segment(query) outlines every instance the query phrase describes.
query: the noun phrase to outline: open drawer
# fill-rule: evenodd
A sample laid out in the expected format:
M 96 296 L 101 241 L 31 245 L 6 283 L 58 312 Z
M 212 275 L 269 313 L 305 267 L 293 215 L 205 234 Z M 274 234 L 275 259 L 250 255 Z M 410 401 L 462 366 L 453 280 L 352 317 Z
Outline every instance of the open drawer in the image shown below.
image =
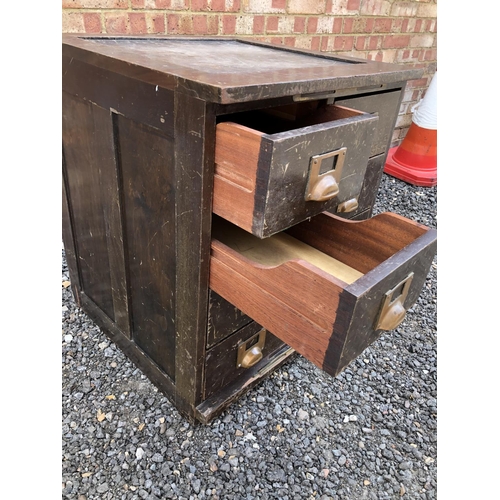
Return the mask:
M 436 251 L 436 231 L 392 213 L 384 213 L 364 221 L 349 221 L 334 215 L 323 213 L 282 233 L 262 240 L 217 217 L 213 221 L 210 272 L 210 287 L 216 292 L 323 370 L 335 376 L 385 331 L 395 329 L 404 318 L 407 310 L 413 305 L 421 291 Z
M 281 231 L 324 211 L 342 212 L 355 210 L 364 179 L 378 117 L 364 112 L 319 101 L 314 101 L 226 116 L 226 121 L 217 124 L 216 138 L 213 212 L 260 238 L 264 238 Z

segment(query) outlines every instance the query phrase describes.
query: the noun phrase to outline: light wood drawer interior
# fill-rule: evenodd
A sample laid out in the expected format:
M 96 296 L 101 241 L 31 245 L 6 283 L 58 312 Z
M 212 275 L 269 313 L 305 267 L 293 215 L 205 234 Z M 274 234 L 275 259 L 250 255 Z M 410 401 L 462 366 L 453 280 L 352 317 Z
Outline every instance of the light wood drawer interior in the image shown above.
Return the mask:
M 210 275 L 210 287 L 219 294 L 298 352 L 331 375 L 336 375 L 384 331 L 393 329 L 404 319 L 406 311 L 417 299 L 429 270 L 436 247 L 436 231 L 394 214 L 384 213 L 364 221 L 350 221 L 325 213 L 297 225 L 284 233 L 261 240 L 218 217 L 214 217 Z

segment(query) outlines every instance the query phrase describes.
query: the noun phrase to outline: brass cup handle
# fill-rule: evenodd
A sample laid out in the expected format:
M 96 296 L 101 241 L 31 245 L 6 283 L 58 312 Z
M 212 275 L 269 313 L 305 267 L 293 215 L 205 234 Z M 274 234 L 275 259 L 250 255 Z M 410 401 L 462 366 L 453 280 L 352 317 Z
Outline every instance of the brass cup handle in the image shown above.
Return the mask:
M 386 331 L 395 329 L 404 319 L 406 314 L 406 310 L 403 305 L 401 300 L 399 298 L 392 302 L 386 310 L 384 314 L 379 323 L 378 329 L 386 330 Z
M 263 329 L 256 334 L 242 342 L 238 346 L 237 360 L 236 364 L 237 368 L 250 368 L 259 362 L 263 357 L 263 350 L 265 345 L 266 331 L 267 330 Z
M 386 293 L 383 300 L 375 329 L 387 330 L 392 330 L 399 326 L 405 317 L 406 311 L 404 303 L 409 291 L 410 285 L 415 274 L 412 272 L 402 281 Z
M 255 346 L 249 349 L 251 350 L 246 351 L 241 361 L 241 367 L 248 368 L 254 365 L 261 360 L 263 356 L 261 348 L 259 346 Z
M 339 184 L 342 176 L 342 172 L 347 149 L 346 146 L 342 148 L 322 154 L 312 156 L 310 159 L 308 181 L 305 194 L 305 201 L 326 201 L 331 199 L 338 195 L 339 191 Z M 321 173 L 322 163 L 330 169 Z
M 310 193 L 308 200 L 311 201 L 325 201 L 330 199 L 334 197 L 338 194 L 339 190 L 338 184 L 333 175 L 326 175 L 318 181 L 313 187 Z

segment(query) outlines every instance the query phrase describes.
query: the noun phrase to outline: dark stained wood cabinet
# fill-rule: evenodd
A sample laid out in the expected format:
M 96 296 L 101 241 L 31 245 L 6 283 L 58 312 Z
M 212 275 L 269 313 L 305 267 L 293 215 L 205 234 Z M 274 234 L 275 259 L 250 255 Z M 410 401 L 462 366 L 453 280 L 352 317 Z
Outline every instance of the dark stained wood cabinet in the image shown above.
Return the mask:
M 241 395 L 298 352 L 332 375 L 337 374 L 383 332 L 395 328 L 419 295 L 435 252 L 436 232 L 392 213 L 370 217 L 406 82 L 422 75 L 417 69 L 226 38 L 147 37 L 63 35 L 63 237 L 74 299 L 189 420 L 207 423 Z

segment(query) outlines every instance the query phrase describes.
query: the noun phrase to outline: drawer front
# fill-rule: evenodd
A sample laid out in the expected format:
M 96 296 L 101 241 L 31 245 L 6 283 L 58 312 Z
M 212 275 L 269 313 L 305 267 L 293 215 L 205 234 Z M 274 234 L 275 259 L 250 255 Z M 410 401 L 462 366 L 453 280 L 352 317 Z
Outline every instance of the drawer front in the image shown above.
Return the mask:
M 436 250 L 436 231 L 394 214 L 385 213 L 363 221 L 350 221 L 325 213 L 297 225 L 285 233 L 262 241 L 222 220 L 216 220 L 210 269 L 210 287 L 305 357 L 331 375 L 336 375 L 385 331 L 395 328 L 404 318 L 407 309 L 413 305 L 421 291 Z
M 265 238 L 326 210 L 333 210 L 351 200 L 356 200 L 361 191 L 378 117 L 342 107 L 326 106 L 295 122 L 303 127 L 270 134 L 233 122 L 224 122 L 217 125 L 216 143 L 213 212 L 260 238 Z M 263 114 L 260 122 L 272 119 Z
M 208 351 L 206 358 L 205 399 L 226 386 L 240 376 L 255 373 L 268 363 L 273 354 L 285 344 L 257 323 L 252 322 Z
M 370 218 L 382 178 L 386 157 L 385 153 L 376 156 L 369 159 L 366 172 L 361 191 L 359 196 L 357 206 L 352 210 L 341 213 L 336 211 L 336 215 L 350 219 L 357 219 L 359 214 L 368 212 L 367 216 L 361 218 Z
M 336 100 L 337 105 L 348 107 L 378 116 L 378 121 L 372 143 L 370 156 L 386 153 L 391 141 L 400 107 L 402 94 L 401 90 L 395 90 L 381 93 L 358 96 Z
M 208 349 L 244 326 L 252 322 L 251 318 L 247 316 L 234 306 L 212 290 L 209 290 L 209 297 L 208 325 L 207 336 L 207 347 Z

